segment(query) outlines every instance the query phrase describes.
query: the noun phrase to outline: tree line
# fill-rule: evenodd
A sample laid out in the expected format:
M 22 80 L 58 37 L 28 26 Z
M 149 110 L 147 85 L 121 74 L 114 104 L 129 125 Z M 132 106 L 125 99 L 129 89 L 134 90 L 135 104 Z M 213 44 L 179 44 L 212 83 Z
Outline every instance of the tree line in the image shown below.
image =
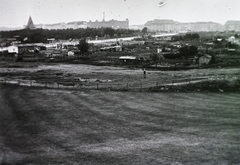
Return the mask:
M 187 33 L 184 35 L 178 35 L 172 36 L 172 41 L 183 41 L 194 40 L 198 40 L 200 37 L 198 33 Z
M 24 29 L 12 31 L 1 31 L 0 34 L 1 38 L 10 38 L 17 37 L 18 40 L 27 43 L 37 43 L 42 42 L 44 43 L 48 41 L 46 40 L 50 38 L 54 38 L 57 40 L 79 39 L 88 37 L 93 39 L 97 36 L 98 37 L 106 37 L 110 38 L 113 37 L 132 36 L 141 31 L 139 30 L 122 29 L 102 28 L 90 28 L 82 29 L 84 28 L 81 28 L 77 29 L 59 29 L 57 30 L 39 29 L 32 30 L 28 29 Z

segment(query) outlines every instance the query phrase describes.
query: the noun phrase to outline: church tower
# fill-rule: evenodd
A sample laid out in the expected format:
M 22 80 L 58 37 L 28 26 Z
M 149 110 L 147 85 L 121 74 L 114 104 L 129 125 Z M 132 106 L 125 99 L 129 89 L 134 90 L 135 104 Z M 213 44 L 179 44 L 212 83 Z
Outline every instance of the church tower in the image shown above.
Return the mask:
M 30 16 L 27 24 L 25 28 L 26 29 L 32 29 L 30 30 L 35 29 L 36 29 L 36 27 L 33 22 L 31 16 Z

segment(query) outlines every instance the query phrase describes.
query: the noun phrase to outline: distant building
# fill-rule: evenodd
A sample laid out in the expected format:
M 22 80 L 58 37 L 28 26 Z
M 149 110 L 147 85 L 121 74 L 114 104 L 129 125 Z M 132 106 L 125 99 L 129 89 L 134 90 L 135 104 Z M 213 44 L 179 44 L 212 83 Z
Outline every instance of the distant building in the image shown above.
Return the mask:
M 58 23 L 54 24 L 45 24 L 41 27 L 44 29 L 48 29 L 50 30 L 57 29 L 67 29 L 67 24 L 65 23 Z
M 177 22 L 173 20 L 169 20 L 161 19 L 163 20 L 156 19 L 152 21 L 148 21 L 144 26 L 153 31 L 173 31 L 178 32 L 183 31 L 187 32 L 188 31 L 221 31 L 224 29 L 222 25 L 218 23 L 212 22 L 195 22 L 185 23 Z
M 8 47 L 5 47 L 1 46 L 0 48 L 0 52 L 3 53 L 4 52 L 8 52 Z
M 122 47 L 118 45 L 116 46 L 112 46 L 100 48 L 100 51 L 110 51 L 111 52 L 122 51 Z
M 11 46 L 10 46 L 6 49 L 8 49 L 8 53 L 16 53 L 17 55 L 18 51 L 18 47 L 13 45 Z
M 212 58 L 212 56 L 207 54 L 204 54 L 200 55 L 198 59 L 199 65 L 209 64 Z
M 18 47 L 18 53 L 21 54 L 27 52 L 33 52 L 35 49 L 36 45 L 34 44 L 19 44 L 17 45 Z
M 116 29 L 121 29 L 119 28 L 128 29 L 129 27 L 129 21 L 127 18 L 125 21 L 121 21 L 113 20 L 113 19 L 109 21 L 102 20 L 104 21 L 97 21 L 97 20 L 94 22 L 89 21 L 87 24 L 87 27 L 92 28 L 103 28 L 101 27 L 105 28 L 108 27 Z
M 192 27 L 191 23 L 176 23 L 175 26 L 174 30 L 180 32 L 184 32 L 191 31 Z
M 152 21 L 148 21 L 147 24 L 146 22 L 144 26 L 148 28 L 150 30 L 157 31 L 155 30 L 164 31 L 173 31 L 175 27 L 176 22 L 172 20 L 162 20 L 156 19 Z
M 21 54 L 26 52 L 30 52 L 35 50 L 36 46 L 35 44 L 17 44 L 15 45 L 8 46 L 2 47 L 0 47 L 0 52 L 6 52 L 10 54 Z
M 224 24 L 225 28 L 225 30 L 230 31 L 240 31 L 240 21 L 238 21 L 234 20 L 236 21 L 230 20 L 228 21 Z
M 31 17 L 30 15 L 27 25 L 26 24 L 25 29 L 32 29 L 30 30 L 35 29 L 36 29 L 36 27 L 33 22 Z
M 240 39 L 238 38 L 234 38 L 236 37 L 232 36 L 228 38 L 228 42 L 231 42 L 229 43 L 234 44 L 240 46 Z
M 102 20 L 104 21 L 98 21 L 96 20 L 95 22 L 89 21 L 90 22 L 81 21 L 65 23 L 47 24 L 43 24 L 35 25 L 39 28 L 52 30 L 53 29 L 70 29 L 87 28 L 104 28 L 108 27 L 116 29 L 122 28 L 124 29 L 128 29 L 129 27 L 129 21 L 127 18 L 125 21 L 121 21 L 113 20 L 113 19 L 109 21 Z
M 140 30 L 142 30 L 144 27 L 144 25 L 129 25 L 129 29 Z
M 219 24 L 220 23 L 210 22 L 197 22 L 193 23 L 189 23 L 191 24 L 191 29 L 189 30 L 194 31 L 222 31 L 223 29 L 223 25 Z
M 83 22 L 83 23 L 78 25 L 78 28 L 85 28 L 83 29 L 87 28 L 87 22 Z
M 122 61 L 122 64 L 126 64 L 133 63 L 138 61 L 138 58 L 134 56 L 121 56 L 120 55 L 119 60 Z

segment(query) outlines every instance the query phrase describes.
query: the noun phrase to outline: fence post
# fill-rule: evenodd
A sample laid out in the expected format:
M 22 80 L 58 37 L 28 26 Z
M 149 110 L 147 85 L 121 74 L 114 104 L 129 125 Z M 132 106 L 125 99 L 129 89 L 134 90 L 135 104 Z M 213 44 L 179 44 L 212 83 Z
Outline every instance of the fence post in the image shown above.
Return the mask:
M 47 87 L 47 82 L 45 82 L 45 87 Z
M 189 78 L 189 85 L 191 81 L 190 78 L 189 76 Z
M 99 88 L 99 84 L 97 82 L 97 91 Z
M 32 81 L 30 79 L 30 86 L 32 86 Z
M 129 87 L 128 82 L 126 86 L 127 86 L 127 90 Z
M 158 82 L 156 82 L 156 87 L 158 87 Z
M 174 83 L 174 80 L 172 80 L 172 87 Z
M 18 80 L 18 84 L 20 87 L 20 80 Z

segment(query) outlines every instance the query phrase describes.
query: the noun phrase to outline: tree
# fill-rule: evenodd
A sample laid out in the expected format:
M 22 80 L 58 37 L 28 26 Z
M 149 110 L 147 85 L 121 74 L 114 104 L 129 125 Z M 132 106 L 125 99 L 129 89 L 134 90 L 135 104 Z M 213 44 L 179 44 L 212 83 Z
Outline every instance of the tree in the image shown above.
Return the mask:
M 240 38 L 240 33 L 235 33 L 234 37 L 235 35 L 235 38 Z
M 216 56 L 214 55 L 212 55 L 212 57 L 210 61 L 210 64 L 212 64 L 216 62 Z
M 198 33 L 193 33 L 192 35 L 192 39 L 199 39 L 200 37 Z
M 151 54 L 150 57 L 152 61 L 153 65 L 154 63 L 156 68 L 158 67 L 156 66 L 160 63 L 163 64 L 165 60 L 164 56 L 157 53 L 153 53 L 155 54 Z
M 196 46 L 185 46 L 179 49 L 180 55 L 182 57 L 186 58 L 197 54 L 198 52 L 197 48 L 198 49 Z
M 182 41 L 183 40 L 183 36 L 179 35 L 174 35 L 176 36 L 172 36 L 172 41 Z
M 79 41 L 78 48 L 80 50 L 80 54 L 84 54 L 88 52 L 89 48 L 89 44 L 87 43 L 85 38 L 83 39 L 82 39 Z
M 112 37 L 113 35 L 114 37 L 115 31 L 115 30 L 111 28 L 105 28 L 104 31 L 104 35 L 108 35 Z
M 189 48 L 189 52 L 190 54 L 188 55 L 192 56 L 196 55 L 198 52 L 198 48 L 195 46 L 190 46 Z
M 147 33 L 148 29 L 149 28 L 145 27 L 142 29 L 142 33 Z
M 193 40 L 201 38 L 200 37 L 198 33 L 188 33 L 184 35 L 184 39 L 187 40 Z
M 192 36 L 191 33 L 186 33 L 184 36 L 184 40 L 191 40 Z
M 151 59 L 155 65 L 156 69 L 157 68 L 157 64 L 158 64 L 160 59 L 158 54 L 155 53 L 151 55 L 150 56 Z

